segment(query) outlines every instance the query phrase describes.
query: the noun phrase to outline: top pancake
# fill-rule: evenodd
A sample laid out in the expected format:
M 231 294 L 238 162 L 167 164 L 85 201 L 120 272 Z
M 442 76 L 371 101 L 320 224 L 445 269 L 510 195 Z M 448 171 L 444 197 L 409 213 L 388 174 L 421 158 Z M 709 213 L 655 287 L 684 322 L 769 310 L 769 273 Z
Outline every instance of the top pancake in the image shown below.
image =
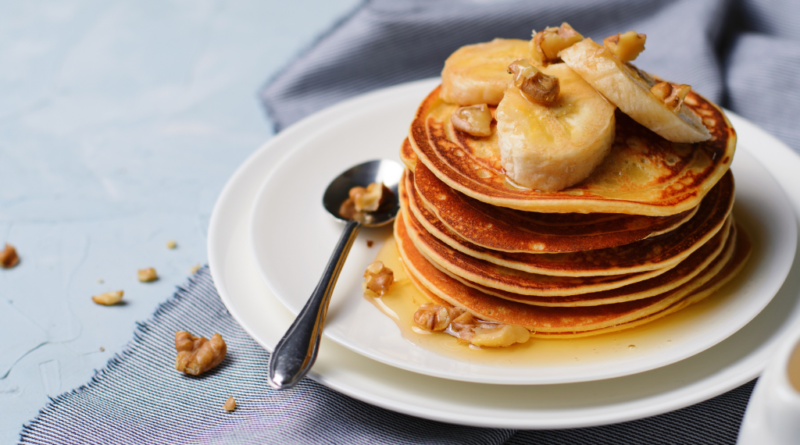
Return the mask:
M 410 129 L 409 141 L 420 161 L 445 184 L 473 198 L 491 205 L 545 213 L 621 213 L 635 215 L 662 216 L 673 215 L 693 209 L 729 168 L 735 151 L 736 134 L 720 108 L 691 91 L 684 103 L 700 116 L 712 135 L 712 140 L 694 144 L 675 143 L 667 141 L 616 110 L 616 139 L 609 154 L 591 176 L 579 184 L 557 192 L 542 192 L 526 189 L 513 184 L 507 179 L 502 168 L 496 132 L 485 138 L 474 137 L 453 128 L 449 118 L 457 106 L 441 101 L 438 87 L 420 104 Z

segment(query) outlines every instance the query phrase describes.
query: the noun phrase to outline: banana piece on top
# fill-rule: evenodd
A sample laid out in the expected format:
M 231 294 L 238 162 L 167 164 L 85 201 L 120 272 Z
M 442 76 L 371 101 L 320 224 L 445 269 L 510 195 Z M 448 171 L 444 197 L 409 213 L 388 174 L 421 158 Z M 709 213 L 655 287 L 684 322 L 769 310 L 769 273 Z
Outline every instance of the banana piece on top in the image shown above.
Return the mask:
M 683 99 L 692 87 L 662 81 L 640 70 L 630 63 L 644 47 L 644 36 L 631 31 L 604 39 L 605 45 L 601 45 L 588 38 L 562 50 L 559 54 L 562 61 L 593 87 L 633 119 L 671 142 L 687 143 L 701 142 L 710 139 L 711 135 L 699 116 L 687 107 L 683 106 Z
M 538 98 L 524 93 L 525 85 L 510 84 L 496 110 L 497 134 L 502 164 L 507 176 L 518 185 L 544 192 L 558 191 L 586 179 L 609 152 L 615 137 L 615 107 L 578 75 L 562 62 L 544 68 L 534 69 L 558 80 L 558 96 L 553 100 L 546 94 L 539 94 Z
M 444 101 L 464 106 L 481 104 L 496 105 L 500 102 L 511 78 L 507 73 L 507 67 L 515 60 L 529 57 L 530 51 L 529 41 L 514 39 L 503 39 L 497 38 L 490 42 L 462 46 L 446 59 L 442 75 L 441 97 Z

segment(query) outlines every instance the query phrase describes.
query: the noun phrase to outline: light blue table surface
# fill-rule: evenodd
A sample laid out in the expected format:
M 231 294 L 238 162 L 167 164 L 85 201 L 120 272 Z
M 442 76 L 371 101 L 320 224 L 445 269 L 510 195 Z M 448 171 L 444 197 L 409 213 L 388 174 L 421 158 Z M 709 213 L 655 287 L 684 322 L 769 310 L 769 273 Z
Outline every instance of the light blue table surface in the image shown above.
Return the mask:
M 249 154 L 272 136 L 272 128 L 256 96 L 260 86 L 338 19 L 359 4 L 358 0 L 237 1 L 207 0 L 26 1 L 0 0 L 0 242 L 16 245 L 22 260 L 17 268 L 0 271 L 0 443 L 15 443 L 23 423 L 33 418 L 49 398 L 82 385 L 131 339 L 135 321 L 144 320 L 188 278 L 192 265 L 206 262 L 206 233 L 213 204 L 226 181 Z M 91 301 L 92 294 L 124 289 L 126 305 L 102 308 Z M 161 278 L 152 284 L 137 282 L 137 268 L 155 267 Z M 179 247 L 170 251 L 164 243 L 174 239 Z

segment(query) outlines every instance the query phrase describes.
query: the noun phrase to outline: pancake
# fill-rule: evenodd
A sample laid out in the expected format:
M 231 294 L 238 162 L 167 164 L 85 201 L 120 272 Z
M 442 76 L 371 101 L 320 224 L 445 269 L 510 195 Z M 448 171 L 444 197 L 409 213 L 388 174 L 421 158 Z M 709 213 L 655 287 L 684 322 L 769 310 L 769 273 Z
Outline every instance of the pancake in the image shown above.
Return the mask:
M 703 200 L 695 216 L 688 222 L 671 232 L 656 237 L 635 242 L 622 246 L 596 250 L 554 254 L 511 253 L 492 250 L 473 244 L 457 234 L 439 220 L 419 198 L 415 185 L 417 175 L 425 172 L 425 166 L 419 166 L 417 173 L 405 172 L 401 193 L 401 205 L 411 210 L 415 218 L 427 232 L 457 251 L 494 264 L 526 272 L 557 276 L 589 276 L 626 274 L 673 267 L 697 250 L 720 230 L 733 205 L 734 189 L 732 174 L 728 173 Z M 484 238 L 492 237 L 491 229 L 486 229 Z M 570 214 L 563 214 L 567 221 Z M 514 236 L 510 230 L 507 235 Z
M 439 96 L 440 88 L 436 88 L 427 97 L 418 109 L 409 131 L 409 140 L 418 158 L 445 184 L 473 198 L 491 205 L 545 213 L 619 213 L 654 216 L 674 215 L 693 209 L 728 170 L 733 158 L 736 144 L 736 135 L 729 121 L 717 106 L 691 91 L 683 103 L 700 116 L 712 135 L 711 140 L 694 144 L 671 143 L 616 110 L 616 138 L 609 154 L 588 179 L 576 185 L 560 191 L 544 193 L 519 187 L 509 182 L 502 169 L 496 131 L 490 137 L 480 138 L 455 130 L 449 119 L 456 106 L 445 102 Z
M 438 267 L 443 272 L 466 285 L 477 289 L 487 294 L 512 301 L 539 306 L 564 307 L 593 306 L 607 304 L 612 304 L 652 297 L 674 289 L 695 278 L 713 262 L 718 260 L 725 261 L 733 254 L 734 242 L 730 239 L 733 225 L 732 218 L 728 218 L 724 228 L 698 250 L 675 267 L 658 276 L 623 287 L 600 292 L 561 297 L 544 297 L 520 295 L 491 288 L 466 280 Z
M 592 331 L 555 334 L 539 332 L 531 334 L 531 337 L 565 339 L 583 337 L 608 333 L 636 327 L 659 319 L 676 312 L 692 304 L 697 303 L 712 295 L 734 279 L 741 271 L 749 258 L 752 251 L 752 245 L 745 231 L 734 225 L 735 247 L 734 252 L 730 259 L 712 279 L 679 301 L 664 310 L 638 320 L 608 328 Z M 411 280 L 418 286 L 420 285 L 417 281 Z
M 541 213 L 522 211 L 489 205 L 454 190 L 437 178 L 423 163 L 413 173 L 415 194 L 447 229 L 473 244 L 496 251 L 528 253 L 559 253 L 595 250 L 625 245 L 672 231 L 693 217 L 699 207 L 675 215 L 663 217 L 617 214 Z
M 628 274 L 616 275 L 574 277 L 568 276 L 556 276 L 525 272 L 493 264 L 464 254 L 451 248 L 424 230 L 412 212 L 401 211 L 410 237 L 416 248 L 432 263 L 451 274 L 477 284 L 515 294 L 545 297 L 571 296 L 614 289 L 652 278 L 666 272 L 666 269 L 658 269 L 651 271 Z
M 464 285 L 445 274 L 428 262 L 415 247 L 407 231 L 401 215 L 395 223 L 395 236 L 402 259 L 409 275 L 425 294 L 435 296 L 434 301 L 443 300 L 453 306 L 462 307 L 477 317 L 486 320 L 523 326 L 537 334 L 545 334 L 551 337 L 557 334 L 566 334 L 570 336 L 593 335 L 631 327 L 669 309 L 694 292 L 703 288 L 704 282 L 693 280 L 676 289 L 654 297 L 630 302 L 598 306 L 572 308 L 531 306 L 513 302 L 494 297 Z M 703 275 L 719 273 L 719 263 L 726 264 L 720 261 L 707 267 Z

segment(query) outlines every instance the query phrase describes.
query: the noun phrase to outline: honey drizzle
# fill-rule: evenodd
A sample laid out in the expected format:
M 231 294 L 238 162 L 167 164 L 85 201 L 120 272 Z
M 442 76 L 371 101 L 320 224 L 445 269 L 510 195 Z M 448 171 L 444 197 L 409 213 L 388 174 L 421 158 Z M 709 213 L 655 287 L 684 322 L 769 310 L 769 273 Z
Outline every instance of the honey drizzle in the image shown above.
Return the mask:
M 721 294 L 726 294 L 727 285 L 713 295 L 676 313 L 638 327 L 596 336 L 571 339 L 552 339 L 532 338 L 526 343 L 504 348 L 481 348 L 461 342 L 454 337 L 445 333 L 431 333 L 416 326 L 413 321 L 413 315 L 421 304 L 431 301 L 417 289 L 408 276 L 402 263 L 395 239 L 389 236 L 384 242 L 375 259 L 394 271 L 395 282 L 387 293 L 381 297 L 364 296 L 379 310 L 394 321 L 405 339 L 418 346 L 444 356 L 464 362 L 492 366 L 557 366 L 582 365 L 610 361 L 626 361 L 655 353 L 691 338 L 695 334 L 677 326 L 688 322 L 714 309 L 724 298 Z

